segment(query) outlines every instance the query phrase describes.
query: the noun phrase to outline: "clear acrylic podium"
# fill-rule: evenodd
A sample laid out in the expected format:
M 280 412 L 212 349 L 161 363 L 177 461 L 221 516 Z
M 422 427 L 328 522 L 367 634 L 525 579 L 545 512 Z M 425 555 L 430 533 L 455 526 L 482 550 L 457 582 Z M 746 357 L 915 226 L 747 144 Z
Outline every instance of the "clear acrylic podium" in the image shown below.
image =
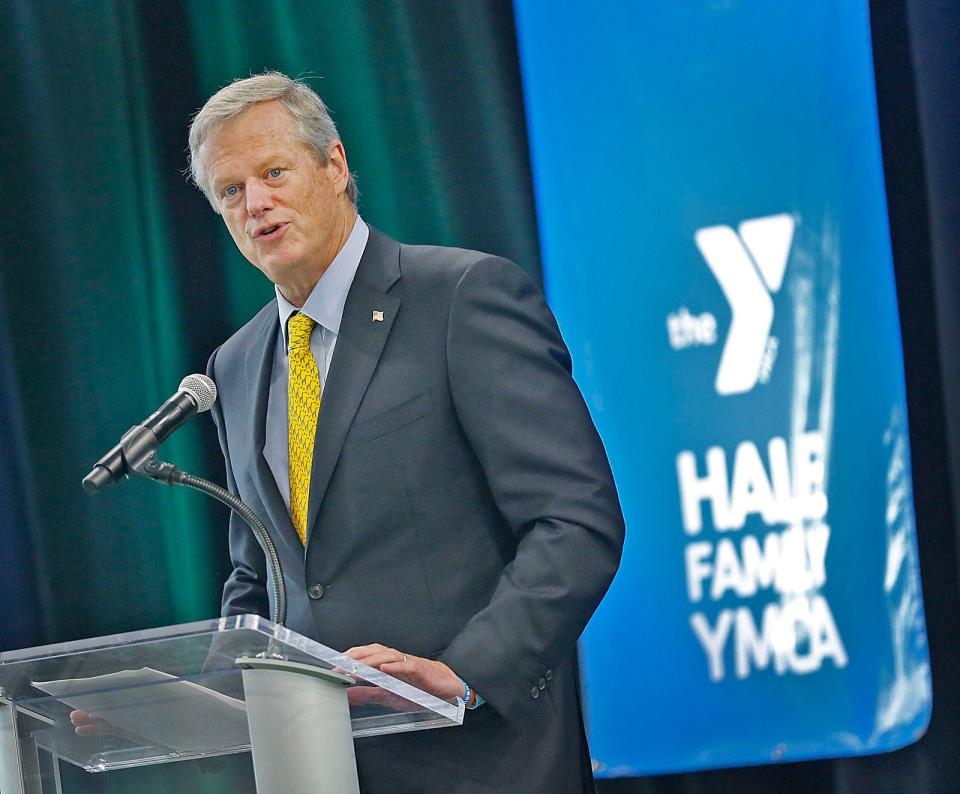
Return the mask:
M 247 615 L 0 653 L 0 794 L 45 794 L 72 790 L 61 773 L 63 761 L 94 774 L 140 766 L 252 752 L 258 794 L 277 791 L 346 792 L 357 790 L 352 738 L 459 725 L 463 719 L 463 704 L 446 702 L 262 618 Z M 88 735 L 78 735 L 70 714 L 76 710 L 92 715 Z M 87 790 L 107 790 L 107 786 L 82 786 Z

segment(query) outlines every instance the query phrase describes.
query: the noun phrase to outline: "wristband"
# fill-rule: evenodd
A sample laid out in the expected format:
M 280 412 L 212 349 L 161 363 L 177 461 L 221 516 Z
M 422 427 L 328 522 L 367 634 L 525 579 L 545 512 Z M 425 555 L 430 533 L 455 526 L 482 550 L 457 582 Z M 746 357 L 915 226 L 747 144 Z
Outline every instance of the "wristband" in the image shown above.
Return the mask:
M 464 692 L 462 699 L 467 710 L 475 710 L 483 701 L 478 696 L 468 683 L 464 681 Z

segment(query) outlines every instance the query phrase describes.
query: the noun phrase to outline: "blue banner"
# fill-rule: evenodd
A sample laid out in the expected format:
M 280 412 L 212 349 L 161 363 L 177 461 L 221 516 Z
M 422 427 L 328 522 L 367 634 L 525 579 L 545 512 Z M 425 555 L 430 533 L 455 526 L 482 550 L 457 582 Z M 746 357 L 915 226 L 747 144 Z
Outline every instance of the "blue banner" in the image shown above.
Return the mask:
M 584 636 L 582 647 L 588 728 L 598 776 L 617 776 L 885 751 L 918 739 L 928 724 L 931 705 L 930 677 L 916 547 L 901 347 L 878 132 L 867 3 L 712 2 L 599 4 L 587 13 L 567 13 L 545 0 L 515 0 L 547 293 L 574 358 L 576 375 L 606 444 L 627 517 L 628 537 L 621 572 Z

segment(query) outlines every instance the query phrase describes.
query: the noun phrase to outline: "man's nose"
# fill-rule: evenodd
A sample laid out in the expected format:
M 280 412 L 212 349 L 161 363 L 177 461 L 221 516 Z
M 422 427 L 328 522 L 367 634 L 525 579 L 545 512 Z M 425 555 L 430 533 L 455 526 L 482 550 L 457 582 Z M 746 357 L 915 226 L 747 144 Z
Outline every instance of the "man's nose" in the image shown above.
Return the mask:
M 271 209 L 273 204 L 271 194 L 267 186 L 263 184 L 261 180 L 255 179 L 249 179 L 245 186 L 245 194 L 247 210 L 250 215 L 256 217 Z

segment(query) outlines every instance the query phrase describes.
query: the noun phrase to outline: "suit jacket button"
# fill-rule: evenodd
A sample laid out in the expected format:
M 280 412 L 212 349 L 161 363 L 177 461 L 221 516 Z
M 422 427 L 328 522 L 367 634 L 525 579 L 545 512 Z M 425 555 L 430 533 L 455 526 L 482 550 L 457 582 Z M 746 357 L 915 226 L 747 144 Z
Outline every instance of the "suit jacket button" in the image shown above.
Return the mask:
M 308 590 L 308 595 L 310 599 L 314 600 L 318 600 L 322 598 L 324 594 L 324 587 L 318 583 L 314 583 Z
M 531 698 L 536 699 L 540 696 L 540 688 L 536 685 L 531 688 L 530 693 Z
M 545 689 L 546 683 L 545 678 L 540 678 L 538 682 L 538 688 L 541 690 Z
M 547 669 L 545 672 L 544 677 L 548 683 L 551 681 L 553 677 L 553 673 L 552 669 Z

